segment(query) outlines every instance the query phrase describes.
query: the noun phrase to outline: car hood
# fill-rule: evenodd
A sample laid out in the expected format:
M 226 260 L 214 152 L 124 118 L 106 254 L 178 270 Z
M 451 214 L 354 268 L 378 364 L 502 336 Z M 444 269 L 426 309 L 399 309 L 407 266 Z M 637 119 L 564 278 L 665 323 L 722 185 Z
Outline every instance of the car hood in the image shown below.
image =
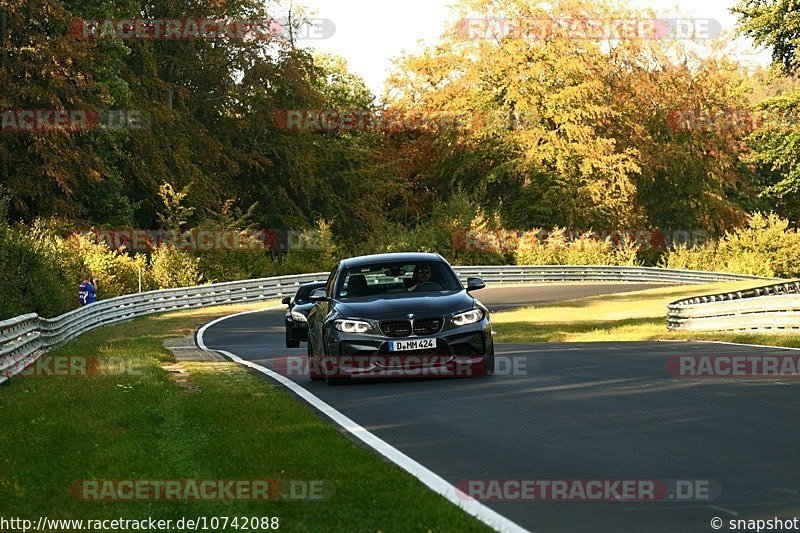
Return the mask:
M 310 302 L 310 303 L 299 304 L 292 306 L 292 311 L 298 312 L 307 317 L 314 304 Z
M 475 306 L 475 299 L 464 290 L 453 293 L 434 292 L 415 295 L 401 294 L 359 298 L 336 303 L 336 310 L 343 316 L 347 318 L 382 319 L 389 319 L 393 318 L 408 319 L 408 314 L 413 313 L 419 318 L 443 316 L 471 309 Z

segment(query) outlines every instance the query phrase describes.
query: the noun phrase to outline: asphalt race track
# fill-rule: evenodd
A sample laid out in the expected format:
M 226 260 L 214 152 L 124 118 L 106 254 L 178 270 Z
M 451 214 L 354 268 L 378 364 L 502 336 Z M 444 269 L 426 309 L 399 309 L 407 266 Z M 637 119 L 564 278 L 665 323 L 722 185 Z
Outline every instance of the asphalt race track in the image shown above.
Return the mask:
M 708 343 L 654 342 L 648 343 L 538 344 L 530 345 L 497 344 L 497 354 L 516 364 L 516 372 L 502 372 L 489 378 L 374 381 L 334 387 L 299 376 L 292 379 L 351 419 L 459 488 L 467 480 L 692 480 L 695 486 L 722 490 L 715 499 L 612 502 L 515 500 L 482 502 L 521 526 L 532 531 L 712 531 L 711 519 L 719 516 L 727 532 L 729 519 L 800 518 L 800 423 L 797 380 L 753 379 L 689 379 L 672 377 L 664 366 L 671 355 L 793 355 L 790 351 Z M 305 343 L 298 349 L 285 349 L 283 342 L 283 310 L 236 316 L 206 329 L 203 342 L 211 349 L 225 350 L 272 369 L 276 357 L 305 355 Z M 492 309 L 644 288 L 633 284 L 563 284 L 483 290 L 477 296 Z

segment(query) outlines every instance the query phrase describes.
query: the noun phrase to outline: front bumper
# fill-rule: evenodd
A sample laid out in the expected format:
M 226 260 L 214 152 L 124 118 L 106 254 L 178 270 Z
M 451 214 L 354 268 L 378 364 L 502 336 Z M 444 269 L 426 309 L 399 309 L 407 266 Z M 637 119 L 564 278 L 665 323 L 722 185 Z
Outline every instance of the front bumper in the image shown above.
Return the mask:
M 330 355 L 324 358 L 322 373 L 329 376 L 344 377 L 393 377 L 476 376 L 485 374 L 487 358 L 494 355 L 491 325 L 487 317 L 477 323 L 465 326 L 447 328 L 437 334 L 401 337 L 390 337 L 377 330 L 372 334 L 360 334 L 344 333 L 333 328 L 328 332 L 326 351 Z M 419 338 L 436 338 L 436 347 L 431 349 L 404 351 L 391 351 L 389 342 L 413 340 Z
M 289 317 L 285 317 L 285 324 L 287 329 L 290 333 L 291 339 L 304 342 L 308 340 L 308 323 L 293 319 Z

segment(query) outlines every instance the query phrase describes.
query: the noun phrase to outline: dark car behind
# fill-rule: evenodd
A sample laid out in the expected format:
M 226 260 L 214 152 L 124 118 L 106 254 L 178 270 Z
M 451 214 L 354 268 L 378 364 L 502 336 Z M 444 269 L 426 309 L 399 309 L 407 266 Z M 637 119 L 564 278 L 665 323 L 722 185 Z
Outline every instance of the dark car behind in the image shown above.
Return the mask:
M 285 317 L 285 330 L 286 348 L 293 348 L 299 347 L 300 342 L 306 341 L 308 332 L 307 321 L 308 314 L 313 306 L 313 302 L 309 298 L 310 294 L 316 289 L 325 286 L 325 283 L 315 282 L 301 285 L 294 297 L 294 299 L 287 297 L 282 300 L 282 303 L 288 306 Z

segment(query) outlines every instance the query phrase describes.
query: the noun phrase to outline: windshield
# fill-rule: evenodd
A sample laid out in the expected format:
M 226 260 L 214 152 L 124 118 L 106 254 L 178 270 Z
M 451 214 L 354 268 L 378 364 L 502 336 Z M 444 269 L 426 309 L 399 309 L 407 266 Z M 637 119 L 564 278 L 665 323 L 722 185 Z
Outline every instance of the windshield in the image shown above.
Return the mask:
M 295 305 L 301 305 L 311 303 L 309 299 L 310 294 L 316 289 L 319 288 L 324 287 L 325 283 L 315 283 L 301 286 L 296 293 L 294 301 Z
M 394 294 L 412 294 L 463 290 L 457 277 L 450 267 L 441 261 L 379 263 L 367 265 L 362 265 L 346 269 L 337 284 L 336 294 L 338 299 L 345 299 Z

